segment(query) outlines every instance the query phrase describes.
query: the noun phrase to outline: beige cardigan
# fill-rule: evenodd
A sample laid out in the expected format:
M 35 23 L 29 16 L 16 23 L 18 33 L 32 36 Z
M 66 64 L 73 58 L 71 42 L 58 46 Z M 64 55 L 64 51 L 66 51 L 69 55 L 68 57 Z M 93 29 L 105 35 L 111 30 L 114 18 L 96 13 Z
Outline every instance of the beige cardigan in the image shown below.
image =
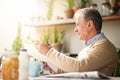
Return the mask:
M 111 76 L 114 70 L 118 59 L 117 57 L 117 53 L 116 49 L 112 43 L 107 39 L 106 38 L 103 38 L 99 39 L 95 41 L 89 45 L 81 51 L 80 52 L 78 55 L 78 59 L 69 57 L 65 55 L 64 54 L 59 52 L 54 49 L 53 48 L 49 50 L 46 56 L 49 61 L 53 64 L 57 66 L 59 68 L 58 73 L 69 72 L 74 72 L 78 71 L 76 72 L 92 71 L 98 71 L 105 74 L 109 76 Z

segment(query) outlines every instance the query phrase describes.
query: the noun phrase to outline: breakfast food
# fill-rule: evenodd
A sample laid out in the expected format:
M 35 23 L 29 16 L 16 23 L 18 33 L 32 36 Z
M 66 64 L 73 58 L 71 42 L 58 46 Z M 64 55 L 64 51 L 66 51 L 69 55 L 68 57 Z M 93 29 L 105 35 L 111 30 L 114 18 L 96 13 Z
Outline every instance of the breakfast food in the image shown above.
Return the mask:
M 6 58 L 2 60 L 2 70 L 1 68 L 2 72 L 2 80 L 18 80 L 18 74 L 19 76 L 18 69 L 19 66 L 18 57 L 15 56 L 15 57 Z

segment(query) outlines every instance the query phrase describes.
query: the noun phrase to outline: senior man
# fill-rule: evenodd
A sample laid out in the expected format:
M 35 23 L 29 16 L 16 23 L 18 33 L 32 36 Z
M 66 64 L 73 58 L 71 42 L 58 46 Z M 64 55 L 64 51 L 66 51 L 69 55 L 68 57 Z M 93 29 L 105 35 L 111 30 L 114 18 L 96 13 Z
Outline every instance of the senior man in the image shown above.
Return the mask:
M 74 31 L 79 34 L 78 35 L 80 39 L 80 40 L 84 40 L 85 42 L 86 47 L 82 50 L 79 52 L 78 57 L 79 58 L 75 58 L 69 57 L 65 55 L 64 54 L 59 52 L 53 48 L 48 46 L 47 44 L 41 43 L 36 43 L 36 47 L 40 53 L 41 54 L 45 55 L 48 60 L 53 64 L 59 68 L 57 73 L 74 72 L 94 71 L 97 71 L 102 73 L 108 76 L 112 76 L 113 73 L 118 60 L 117 56 L 117 52 L 115 46 L 105 37 L 104 33 L 101 32 L 102 26 L 102 18 L 99 12 L 95 9 L 88 8 L 84 8 L 79 10 L 78 10 L 75 15 L 76 22 L 75 23 L 76 25 Z

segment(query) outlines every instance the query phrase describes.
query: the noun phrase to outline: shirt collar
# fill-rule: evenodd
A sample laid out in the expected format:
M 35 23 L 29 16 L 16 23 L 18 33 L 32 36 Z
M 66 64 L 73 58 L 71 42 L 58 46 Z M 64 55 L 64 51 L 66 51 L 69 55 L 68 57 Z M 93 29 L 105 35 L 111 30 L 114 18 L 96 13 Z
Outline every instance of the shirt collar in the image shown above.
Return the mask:
M 85 43 L 86 47 L 87 46 L 96 40 L 100 39 L 101 38 L 105 37 L 104 34 L 105 33 L 100 33 L 98 34 L 86 42 Z

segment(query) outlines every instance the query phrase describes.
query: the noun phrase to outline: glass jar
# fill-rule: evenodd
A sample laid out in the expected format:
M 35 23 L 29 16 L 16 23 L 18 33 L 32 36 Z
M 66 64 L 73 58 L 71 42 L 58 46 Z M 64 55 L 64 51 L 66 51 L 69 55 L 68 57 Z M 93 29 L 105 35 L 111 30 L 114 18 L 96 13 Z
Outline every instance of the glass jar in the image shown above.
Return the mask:
M 15 54 L 10 54 L 11 52 L 9 54 L 5 54 L 2 58 L 1 72 L 1 74 L 2 80 L 18 80 L 18 64 L 19 64 L 18 60 L 18 56 Z
M 102 11 L 101 12 L 102 16 L 106 16 L 110 15 L 109 3 L 102 3 Z

